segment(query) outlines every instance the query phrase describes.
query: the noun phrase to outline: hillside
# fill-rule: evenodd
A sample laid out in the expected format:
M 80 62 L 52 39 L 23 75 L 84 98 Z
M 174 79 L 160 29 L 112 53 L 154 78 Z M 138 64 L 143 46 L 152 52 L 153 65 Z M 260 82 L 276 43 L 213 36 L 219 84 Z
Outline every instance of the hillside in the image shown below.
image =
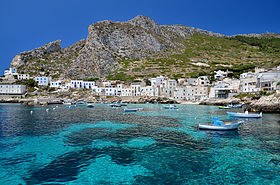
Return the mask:
M 232 71 L 237 75 L 244 71 L 252 69 L 257 66 L 270 68 L 280 64 L 280 41 L 279 34 L 258 34 L 238 35 L 229 37 L 224 35 L 186 26 L 178 25 L 159 25 L 147 16 L 138 16 L 133 19 L 125 22 L 100 21 L 89 26 L 87 40 L 81 40 L 73 45 L 61 50 L 60 41 L 56 41 L 31 51 L 21 53 L 13 59 L 11 66 L 18 67 L 19 72 L 35 75 L 49 75 L 55 78 L 85 79 L 96 77 L 100 78 L 107 77 L 108 79 L 131 80 L 139 78 L 163 75 L 176 78 L 211 74 L 214 70 L 221 69 L 228 69 Z

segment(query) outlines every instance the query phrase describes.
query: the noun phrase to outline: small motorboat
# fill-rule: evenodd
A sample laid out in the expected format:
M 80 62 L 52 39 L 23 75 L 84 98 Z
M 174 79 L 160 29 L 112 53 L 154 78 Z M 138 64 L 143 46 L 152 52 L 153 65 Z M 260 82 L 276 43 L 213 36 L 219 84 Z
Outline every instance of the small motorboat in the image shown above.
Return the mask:
M 163 109 L 177 109 L 179 108 L 175 105 L 168 105 L 163 107 L 165 108 Z
M 111 107 L 121 107 L 121 105 L 119 104 L 110 104 Z
M 232 107 L 226 106 L 220 106 L 217 108 L 222 109 L 230 109 Z
M 240 104 L 233 105 L 231 104 L 229 105 L 227 105 L 227 107 L 234 108 L 242 108 L 242 105 Z
M 204 130 L 202 129 L 207 130 L 212 130 L 225 131 L 238 129 L 239 126 L 243 123 L 245 122 L 243 121 L 228 122 L 224 122 L 217 119 L 219 118 L 214 117 L 213 120 L 213 125 L 203 124 L 199 124 L 198 128 Z
M 63 102 L 64 105 L 73 105 L 75 103 L 71 102 Z
M 262 113 L 258 114 L 249 114 L 248 111 L 245 111 L 245 113 L 239 113 L 227 111 L 227 114 L 230 116 L 242 118 L 261 118 L 262 117 Z
M 127 106 L 127 103 L 118 103 L 122 106 Z
M 236 104 L 238 105 L 232 105 L 232 108 L 242 108 L 242 105 L 240 104 Z
M 132 108 L 134 109 L 130 108 L 131 109 L 126 108 L 125 110 L 124 108 L 124 112 L 136 112 L 140 109 L 136 108 Z
M 87 107 L 89 108 L 93 108 L 94 106 L 94 104 L 92 103 L 87 103 Z

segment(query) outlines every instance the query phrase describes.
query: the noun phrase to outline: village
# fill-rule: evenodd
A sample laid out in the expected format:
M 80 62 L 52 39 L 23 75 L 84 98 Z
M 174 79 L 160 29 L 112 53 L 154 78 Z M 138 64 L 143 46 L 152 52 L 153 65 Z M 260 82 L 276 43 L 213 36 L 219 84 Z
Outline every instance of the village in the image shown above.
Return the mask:
M 46 86 L 53 89 L 53 92 L 65 92 L 83 89 L 88 90 L 91 96 L 107 98 L 105 97 L 118 97 L 122 98 L 129 97 L 157 98 L 158 97 L 173 100 L 178 103 L 188 102 L 191 103 L 198 103 L 206 100 L 225 99 L 233 97 L 242 94 L 256 94 L 260 93 L 265 94 L 273 93 L 280 94 L 280 66 L 277 67 L 270 70 L 256 67 L 254 71 L 251 71 L 241 74 L 239 79 L 231 78 L 233 72 L 219 70 L 214 72 L 214 79 L 211 84 L 209 76 L 200 76 L 197 78 L 193 78 L 169 79 L 168 77 L 160 76 L 154 78 L 150 78 L 145 80 L 139 79 L 129 84 L 126 84 L 116 80 L 112 81 L 104 80 L 91 81 L 77 80 L 62 80 L 64 79 L 55 80 L 47 76 L 32 76 L 28 74 L 19 74 L 16 68 L 10 68 L 4 71 L 4 75 L 0 85 L 0 94 L 1 98 L 16 97 L 25 97 L 29 94 L 37 94 L 34 92 L 28 93 L 25 85 L 15 83 L 23 80 L 34 79 L 40 88 Z

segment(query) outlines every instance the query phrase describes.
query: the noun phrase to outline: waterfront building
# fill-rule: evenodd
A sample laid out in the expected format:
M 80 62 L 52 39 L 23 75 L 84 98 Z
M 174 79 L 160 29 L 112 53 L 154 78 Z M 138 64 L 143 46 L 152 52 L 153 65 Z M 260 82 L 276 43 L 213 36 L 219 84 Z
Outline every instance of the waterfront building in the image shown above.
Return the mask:
M 177 86 L 177 81 L 175 80 L 169 79 L 171 80 L 167 80 L 167 88 L 171 89 L 175 89 Z
M 123 87 L 121 91 L 121 96 L 133 96 L 132 93 L 133 89 L 130 87 Z
M 272 91 L 276 90 L 276 85 L 277 87 L 278 82 L 280 82 L 280 72 L 266 72 L 262 73 L 259 73 L 257 76 L 257 87 L 261 89 L 259 90 L 266 91 Z
M 193 86 L 193 93 L 194 99 L 198 101 L 207 99 L 209 94 L 209 87 L 200 85 L 196 86 Z
M 193 101 L 195 100 L 194 95 L 194 93 L 193 86 L 181 86 L 177 88 L 176 89 L 174 92 L 174 97 L 171 99 L 182 101 Z
M 25 85 L 11 84 L 0 84 L 0 96 L 24 96 L 26 92 L 26 87 Z
M 237 90 L 233 89 L 230 85 L 230 84 L 224 81 L 219 81 L 215 83 L 214 87 L 211 87 L 210 89 L 209 98 L 212 99 L 225 99 L 229 97 L 233 97 L 232 96 L 237 94 Z
M 105 88 L 103 87 L 94 86 L 92 89 L 93 94 L 96 95 L 105 95 Z
M 44 77 L 35 77 L 35 81 L 39 84 L 37 85 L 45 85 L 45 86 L 49 85 L 51 78 L 52 77 L 48 77 L 42 76 Z
M 117 96 L 118 94 L 117 88 L 115 87 L 107 87 L 103 88 L 106 90 L 104 92 L 106 96 Z
M 141 87 L 140 92 L 142 93 L 140 93 L 141 95 L 140 96 L 155 97 L 156 97 L 160 94 L 158 94 L 159 92 L 158 87 L 150 86 L 144 86 L 146 87 Z
M 143 82 L 133 82 L 132 84 L 131 82 L 132 96 L 141 96 L 141 88 L 145 86 L 145 83 Z

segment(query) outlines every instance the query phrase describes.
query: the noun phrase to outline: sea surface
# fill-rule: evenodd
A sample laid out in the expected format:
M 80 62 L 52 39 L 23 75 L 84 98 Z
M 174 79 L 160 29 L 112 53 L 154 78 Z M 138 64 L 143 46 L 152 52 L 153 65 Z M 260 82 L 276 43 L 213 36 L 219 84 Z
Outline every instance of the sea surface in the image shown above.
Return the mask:
M 178 105 L 179 110 L 165 110 L 162 105 L 155 105 L 151 104 L 139 105 L 129 104 L 128 108 L 143 107 L 143 111 L 132 113 L 124 113 L 122 108 L 113 108 L 106 104 L 96 104 L 94 108 L 88 108 L 84 106 L 70 107 L 62 105 L 36 106 L 28 106 L 17 104 L 0 104 L 0 184 L 6 185 L 31 184 L 67 184 L 71 185 L 78 184 L 103 184 L 107 185 L 118 184 L 152 185 L 175 184 L 280 184 L 280 114 L 264 114 L 262 119 L 244 119 L 244 124 L 236 131 L 201 131 L 197 129 L 198 123 L 210 122 L 216 116 L 222 120 L 232 120 L 224 110 L 220 110 L 215 106 L 187 105 Z M 232 111 L 242 111 L 240 108 Z

